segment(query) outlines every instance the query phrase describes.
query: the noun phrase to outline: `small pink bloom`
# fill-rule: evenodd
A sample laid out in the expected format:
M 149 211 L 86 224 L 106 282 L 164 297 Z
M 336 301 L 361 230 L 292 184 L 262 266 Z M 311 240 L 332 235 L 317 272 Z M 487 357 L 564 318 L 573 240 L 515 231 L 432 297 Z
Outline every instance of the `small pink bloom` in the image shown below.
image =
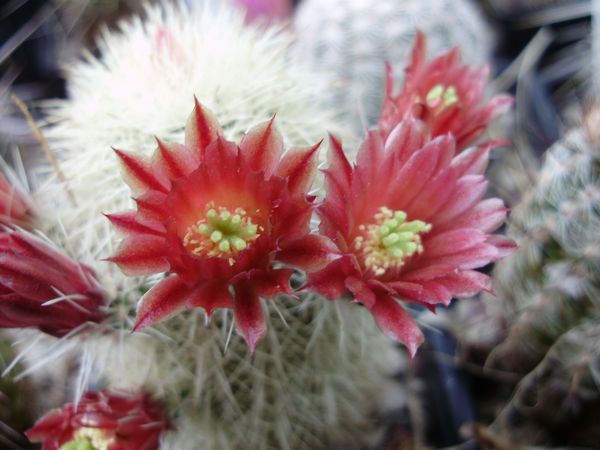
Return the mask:
M 209 316 L 217 308 L 233 308 L 238 329 L 253 351 L 265 331 L 265 323 L 259 297 L 272 298 L 276 293 L 290 293 L 289 279 L 293 271 L 276 263 L 292 264 L 308 271 L 320 269 L 332 259 L 333 244 L 326 238 L 309 234 L 309 222 L 313 210 L 312 199 L 307 193 L 316 171 L 318 144 L 310 148 L 288 150 L 284 155 L 281 137 L 274 127 L 274 120 L 256 126 L 245 135 L 239 146 L 224 139 L 219 125 L 212 114 L 197 102 L 187 125 L 185 145 L 160 142 L 152 160 L 116 150 L 125 170 L 126 180 L 136 193 L 137 210 L 107 216 L 126 236 L 112 260 L 128 275 L 145 275 L 168 271 L 168 276 L 146 293 L 140 302 L 135 330 L 142 329 L 186 308 L 203 308 Z
M 246 10 L 246 20 L 250 23 L 261 19 L 270 22 L 277 20 L 283 20 L 287 19 L 291 16 L 293 8 L 291 0 L 234 0 L 234 3 Z
M 52 410 L 36 422 L 34 426 L 25 433 L 32 442 L 42 444 L 42 450 L 68 450 L 91 449 L 122 450 L 158 450 L 160 434 L 171 427 L 161 406 L 146 394 L 132 395 L 113 393 L 106 391 L 86 392 L 76 407 L 72 402 L 60 408 Z
M 32 213 L 31 206 L 28 200 L 0 173 L 0 224 L 9 226 L 16 225 L 22 227 L 27 227 L 32 218 Z
M 86 322 L 100 322 L 104 317 L 102 310 L 105 298 L 90 269 L 73 261 L 35 236 L 24 231 L 8 229 L 0 232 L 0 328 L 19 328 L 34 327 L 54 336 L 61 337 Z
M 491 290 L 490 277 L 475 270 L 504 256 L 513 246 L 511 242 L 491 233 L 503 223 L 507 210 L 500 199 L 483 200 L 487 184 L 483 174 L 487 164 L 491 143 L 468 149 L 457 155 L 457 143 L 451 135 L 441 136 L 429 141 L 425 123 L 409 117 L 394 129 L 385 143 L 377 132 L 371 132 L 359 150 L 356 163 L 353 167 L 347 159 L 339 141 L 332 137 L 328 168 L 325 172 L 327 196 L 318 210 L 321 217 L 320 231 L 335 242 L 343 257 L 309 277 L 309 286 L 334 300 L 346 295 L 361 303 L 371 311 L 382 330 L 391 337 L 404 343 L 413 356 L 424 336 L 398 300 L 421 304 L 432 310 L 439 304 L 448 305 L 453 297 L 468 296 L 483 290 Z
M 485 85 L 488 77 L 489 70 L 487 66 L 477 69 L 473 69 L 461 63 L 459 49 L 454 49 L 430 61 L 426 61 L 426 39 L 422 33 L 418 32 L 409 64 L 405 71 L 403 86 L 398 95 L 394 95 L 392 68 L 387 66 L 386 92 L 378 127 L 384 140 L 399 122 L 409 116 L 417 117 L 425 123 L 432 138 L 450 133 L 455 137 L 457 149 L 462 150 L 484 132 L 488 124 L 493 118 L 507 110 L 513 102 L 512 96 L 498 95 L 485 104 L 483 98 Z

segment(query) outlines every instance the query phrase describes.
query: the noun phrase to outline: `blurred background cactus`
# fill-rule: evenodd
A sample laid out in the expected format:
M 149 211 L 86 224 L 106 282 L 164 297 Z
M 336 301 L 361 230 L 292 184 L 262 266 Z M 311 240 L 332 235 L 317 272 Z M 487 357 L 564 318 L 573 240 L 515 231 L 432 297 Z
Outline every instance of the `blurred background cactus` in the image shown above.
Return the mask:
M 488 62 L 494 42 L 493 33 L 474 3 L 469 0 L 386 0 L 374 2 L 366 0 L 304 0 L 299 6 L 293 22 L 297 35 L 296 52 L 323 74 L 330 84 L 333 96 L 330 101 L 335 108 L 341 110 L 358 133 L 375 124 L 379 116 L 383 97 L 385 74 L 383 69 L 385 60 L 394 66 L 396 87 L 402 78 L 404 65 L 410 53 L 416 30 L 420 29 L 427 35 L 430 54 L 434 56 L 453 47 L 460 47 L 464 62 L 473 65 L 482 65 Z
M 495 416 L 487 437 L 519 445 L 559 446 L 568 444 L 593 447 L 600 437 L 594 425 L 600 405 L 600 277 L 600 150 L 598 138 L 598 110 L 595 106 L 588 111 L 582 126 L 569 132 L 546 152 L 543 165 L 533 184 L 513 211 L 507 233 L 519 243 L 519 250 L 496 266 L 494 273 L 496 298 L 489 297 L 482 300 L 486 312 L 478 316 L 469 313 L 468 332 L 462 334 L 466 360 L 484 363 L 483 375 L 495 379 L 497 396 L 491 396 L 494 407 L 488 408 L 489 419 Z

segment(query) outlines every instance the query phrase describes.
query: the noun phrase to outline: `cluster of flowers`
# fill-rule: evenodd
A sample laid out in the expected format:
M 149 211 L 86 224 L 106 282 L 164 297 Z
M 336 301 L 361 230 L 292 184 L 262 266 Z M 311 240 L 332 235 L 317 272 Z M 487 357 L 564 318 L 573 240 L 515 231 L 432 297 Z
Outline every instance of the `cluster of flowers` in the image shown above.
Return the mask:
M 468 147 L 485 129 L 490 120 L 509 106 L 512 99 L 501 95 L 484 104 L 482 99 L 487 70 L 473 70 L 461 64 L 456 50 L 427 62 L 423 35 L 418 36 L 401 92 L 394 96 L 390 74 L 380 122 L 364 139 L 354 164 L 347 160 L 341 142 L 332 135 L 325 178 L 326 195 L 322 203 L 310 192 L 317 170 L 319 146 L 284 150 L 274 119 L 251 128 L 239 144 L 225 140 L 215 116 L 197 101 L 186 127 L 184 145 L 159 141 L 152 159 L 117 150 L 127 182 L 135 193 L 136 210 L 107 216 L 125 237 L 111 260 L 130 276 L 167 274 L 140 299 L 134 331 L 144 329 L 187 308 L 202 308 L 208 316 L 217 308 L 232 308 L 237 329 L 253 352 L 266 328 L 260 299 L 274 299 L 277 294 L 293 294 L 289 277 L 298 269 L 307 275 L 303 289 L 314 290 L 332 300 L 358 302 L 369 310 L 384 333 L 406 345 L 412 357 L 424 337 L 401 302 L 417 303 L 433 310 L 439 304 L 448 305 L 452 299 L 491 289 L 489 276 L 475 270 L 504 256 L 514 245 L 507 239 L 492 234 L 505 220 L 506 208 L 499 198 L 483 200 L 487 185 L 483 175 L 494 141 Z M 22 225 L 27 202 L 12 193 L 0 195 L 8 225 L 0 236 L 0 327 L 36 327 L 58 338 L 90 322 L 102 322 L 106 298 L 90 271 L 22 229 L 10 228 L 11 219 Z M 159 432 L 169 426 L 155 403 L 146 398 L 105 392 L 86 394 L 77 406 L 69 405 L 48 414 L 28 433 L 30 438 L 43 444 L 45 449 L 101 449 L 157 448 Z M 319 222 L 318 232 L 310 228 L 315 216 Z

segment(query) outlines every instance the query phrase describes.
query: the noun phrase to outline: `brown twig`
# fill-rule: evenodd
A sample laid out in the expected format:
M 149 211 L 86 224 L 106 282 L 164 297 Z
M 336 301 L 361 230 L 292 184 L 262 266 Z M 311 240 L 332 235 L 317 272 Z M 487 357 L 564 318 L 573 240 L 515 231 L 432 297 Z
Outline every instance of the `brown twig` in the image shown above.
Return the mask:
M 75 205 L 75 198 L 68 186 L 68 182 L 66 177 L 61 169 L 58 161 L 48 142 L 40 129 L 35 122 L 28 108 L 24 102 L 13 93 L 10 98 L 13 102 L 20 110 L 26 119 L 35 137 L 38 141 L 46 157 L 50 163 L 56 175 L 61 182 L 64 183 L 66 191 L 72 204 Z

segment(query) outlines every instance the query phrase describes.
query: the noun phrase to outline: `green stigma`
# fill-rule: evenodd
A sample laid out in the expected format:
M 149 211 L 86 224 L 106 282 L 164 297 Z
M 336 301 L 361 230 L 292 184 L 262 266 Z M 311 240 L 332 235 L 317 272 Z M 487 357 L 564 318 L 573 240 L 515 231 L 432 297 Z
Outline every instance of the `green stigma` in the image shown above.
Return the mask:
M 76 431 L 72 440 L 62 445 L 59 450 L 107 450 L 114 442 L 114 438 L 108 437 L 104 431 L 100 429 L 84 427 Z
M 441 84 L 438 84 L 431 88 L 426 97 L 426 103 L 431 107 L 440 107 L 443 109 L 452 105 L 458 102 L 459 100 L 458 94 L 454 86 L 445 86 Z
M 204 218 L 189 228 L 183 240 L 184 246 L 192 253 L 196 255 L 203 255 L 211 257 L 227 257 L 231 265 L 235 262 L 234 255 L 244 250 L 261 235 L 262 227 L 256 226 L 243 208 L 236 208 L 233 212 L 224 207 L 217 208 L 210 204 Z
M 407 214 L 403 211 L 393 211 L 383 206 L 374 217 L 376 223 L 367 225 L 362 225 L 358 228 L 364 234 L 354 239 L 355 249 L 361 251 L 364 256 L 365 266 L 373 271 L 377 276 L 385 274 L 390 269 L 398 269 L 403 266 L 406 259 L 423 251 L 421 239 L 421 234 L 431 231 L 431 225 L 419 220 L 407 221 Z

